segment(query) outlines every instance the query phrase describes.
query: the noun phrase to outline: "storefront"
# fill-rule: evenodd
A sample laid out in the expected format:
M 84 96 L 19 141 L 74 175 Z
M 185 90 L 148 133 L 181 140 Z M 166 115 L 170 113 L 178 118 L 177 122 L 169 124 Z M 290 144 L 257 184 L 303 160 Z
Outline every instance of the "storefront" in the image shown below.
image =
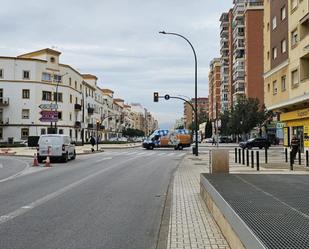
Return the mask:
M 303 150 L 305 146 L 305 148 L 309 148 L 309 108 L 298 110 L 291 112 L 283 113 L 280 115 L 280 119 L 284 124 L 284 145 L 289 147 L 291 139 L 293 135 L 296 135 L 297 137 L 300 141 L 301 149 Z

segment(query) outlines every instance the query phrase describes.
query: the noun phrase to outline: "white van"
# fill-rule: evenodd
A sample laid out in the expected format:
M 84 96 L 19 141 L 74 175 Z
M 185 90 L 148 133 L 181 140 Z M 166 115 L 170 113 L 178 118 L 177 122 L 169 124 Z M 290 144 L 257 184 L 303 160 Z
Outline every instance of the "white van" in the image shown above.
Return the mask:
M 60 159 L 64 162 L 66 162 L 71 159 L 75 159 L 76 155 L 75 149 L 75 145 L 71 143 L 71 141 L 70 137 L 66 135 L 56 134 L 49 134 L 45 135 L 41 135 L 38 142 L 37 153 L 38 151 L 38 160 L 40 164 L 49 154 L 51 160 L 54 159 Z

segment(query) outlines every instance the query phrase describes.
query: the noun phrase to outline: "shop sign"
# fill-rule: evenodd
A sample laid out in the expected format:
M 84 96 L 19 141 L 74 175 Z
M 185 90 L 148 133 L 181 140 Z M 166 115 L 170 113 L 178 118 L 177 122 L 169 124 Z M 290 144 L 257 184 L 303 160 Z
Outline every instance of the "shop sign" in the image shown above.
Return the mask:
M 287 129 L 290 129 L 286 127 L 285 129 L 284 127 L 284 146 L 288 146 L 289 144 L 289 140 L 288 142 L 289 137 L 288 132 L 289 134 L 289 130 Z
M 286 113 L 282 113 L 280 116 L 281 120 L 284 121 L 296 119 L 300 119 L 302 118 L 309 117 L 309 108 L 307 108 L 305 109 L 299 110 L 291 112 Z

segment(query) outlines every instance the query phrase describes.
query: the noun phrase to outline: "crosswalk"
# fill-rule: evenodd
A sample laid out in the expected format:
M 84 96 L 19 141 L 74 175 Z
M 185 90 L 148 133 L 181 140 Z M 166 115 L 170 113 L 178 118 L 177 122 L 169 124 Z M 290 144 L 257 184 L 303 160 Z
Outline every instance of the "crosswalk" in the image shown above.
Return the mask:
M 137 150 L 135 151 L 105 151 L 104 154 L 110 156 L 119 156 L 138 157 L 159 156 L 160 157 L 172 157 L 179 158 L 185 155 L 187 153 L 185 152 L 180 151 L 174 152 L 168 151 L 164 152 L 156 151 L 149 151 Z

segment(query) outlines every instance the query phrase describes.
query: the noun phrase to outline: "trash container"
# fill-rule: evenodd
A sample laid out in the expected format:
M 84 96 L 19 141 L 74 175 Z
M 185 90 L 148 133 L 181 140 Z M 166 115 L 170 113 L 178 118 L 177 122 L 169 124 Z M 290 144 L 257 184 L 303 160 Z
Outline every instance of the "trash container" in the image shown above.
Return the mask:
M 194 154 L 196 154 L 196 147 L 194 146 L 192 146 L 192 154 L 196 155 Z
M 8 144 L 13 144 L 14 138 L 12 137 L 8 137 Z

